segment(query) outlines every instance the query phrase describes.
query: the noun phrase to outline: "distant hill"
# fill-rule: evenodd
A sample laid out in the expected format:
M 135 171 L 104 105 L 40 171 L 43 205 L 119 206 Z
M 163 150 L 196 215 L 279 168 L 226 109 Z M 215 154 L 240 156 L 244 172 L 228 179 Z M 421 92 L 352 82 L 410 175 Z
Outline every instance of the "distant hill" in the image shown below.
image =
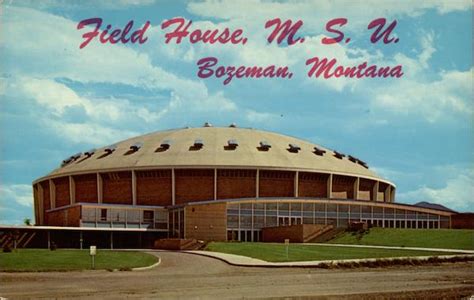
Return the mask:
M 421 201 L 423 202 L 419 202 L 413 205 L 426 208 L 433 209 L 442 210 L 444 211 L 455 212 L 457 212 L 444 206 L 439 204 L 430 203 L 425 201 Z

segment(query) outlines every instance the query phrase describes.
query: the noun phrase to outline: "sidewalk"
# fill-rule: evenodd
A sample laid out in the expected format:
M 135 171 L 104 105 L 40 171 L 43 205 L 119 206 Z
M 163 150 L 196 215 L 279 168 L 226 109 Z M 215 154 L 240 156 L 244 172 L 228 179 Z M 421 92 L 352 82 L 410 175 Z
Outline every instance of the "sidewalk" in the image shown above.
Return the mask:
M 344 244 L 340 244 L 318 243 L 306 243 L 304 245 L 330 246 L 346 247 L 363 248 L 371 248 L 384 249 L 407 250 L 411 250 L 430 251 L 434 251 L 451 253 L 470 254 L 474 254 L 474 250 L 451 249 L 435 248 L 431 248 L 411 247 L 389 246 L 364 245 Z
M 321 265 L 349 263 L 356 263 L 373 262 L 382 260 L 387 261 L 403 259 L 418 260 L 423 261 L 435 257 L 443 259 L 448 259 L 458 257 L 474 257 L 474 251 L 470 250 L 445 249 L 429 248 L 405 247 L 383 246 L 352 245 L 340 244 L 324 244 L 315 243 L 311 244 L 304 244 L 307 245 L 328 246 L 347 247 L 369 248 L 392 249 L 434 251 L 444 252 L 452 254 L 433 256 L 418 256 L 398 257 L 376 258 L 355 259 L 335 260 L 307 261 L 283 262 L 269 262 L 254 258 L 231 254 L 207 251 L 184 251 L 182 252 L 198 255 L 214 258 L 235 266 L 252 267 L 317 267 Z

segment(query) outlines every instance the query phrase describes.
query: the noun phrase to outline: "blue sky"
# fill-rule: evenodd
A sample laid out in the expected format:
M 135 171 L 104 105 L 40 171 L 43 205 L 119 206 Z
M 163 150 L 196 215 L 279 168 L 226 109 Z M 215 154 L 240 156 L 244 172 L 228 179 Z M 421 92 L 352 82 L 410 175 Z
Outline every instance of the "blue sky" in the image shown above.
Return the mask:
M 397 185 L 397 201 L 407 203 L 426 201 L 442 204 L 459 211 L 473 211 L 474 179 L 472 59 L 472 7 L 470 1 L 312 1 L 182 1 L 127 0 L 115 1 L 50 1 L 5 1 L 1 4 L 0 31 L 0 223 L 21 223 L 23 218 L 32 216 L 32 181 L 56 168 L 63 159 L 74 153 L 153 131 L 186 126 L 200 126 L 207 121 L 222 127 L 234 122 L 241 126 L 275 131 L 305 139 L 362 158 L 374 170 Z M 193 20 L 192 28 L 242 28 L 249 41 L 245 46 L 239 45 L 165 44 L 162 21 L 178 16 Z M 314 56 L 336 58 L 342 65 L 355 66 L 365 61 L 382 66 L 402 64 L 405 75 L 401 78 L 374 79 L 308 78 L 305 61 Z M 78 21 L 93 17 L 102 17 L 105 23 L 122 28 L 130 19 L 139 25 L 151 21 L 147 42 L 143 45 L 101 44 L 95 40 L 80 51 L 83 31 L 76 30 Z M 196 61 L 208 56 L 218 57 L 219 65 L 248 66 L 287 65 L 294 74 L 293 79 L 235 79 L 228 85 L 222 85 L 223 78 L 198 79 Z M 266 43 L 265 21 L 275 18 L 303 20 L 302 34 L 307 42 L 290 47 Z M 398 21 L 396 33 L 401 42 L 389 45 L 370 43 L 366 24 L 379 16 Z M 349 44 L 321 45 L 326 21 L 344 16 L 349 22 L 344 32 L 352 38 Z

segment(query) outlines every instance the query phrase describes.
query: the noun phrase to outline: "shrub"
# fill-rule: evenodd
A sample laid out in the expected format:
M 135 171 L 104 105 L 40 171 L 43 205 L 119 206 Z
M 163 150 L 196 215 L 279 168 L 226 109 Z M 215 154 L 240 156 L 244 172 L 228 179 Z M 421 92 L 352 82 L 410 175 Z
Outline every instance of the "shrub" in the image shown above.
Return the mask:
M 52 242 L 50 245 L 50 250 L 53 251 L 57 250 L 57 246 L 55 242 Z
M 8 243 L 3 246 L 3 251 L 4 253 L 8 253 L 12 252 L 12 250 L 9 244 Z

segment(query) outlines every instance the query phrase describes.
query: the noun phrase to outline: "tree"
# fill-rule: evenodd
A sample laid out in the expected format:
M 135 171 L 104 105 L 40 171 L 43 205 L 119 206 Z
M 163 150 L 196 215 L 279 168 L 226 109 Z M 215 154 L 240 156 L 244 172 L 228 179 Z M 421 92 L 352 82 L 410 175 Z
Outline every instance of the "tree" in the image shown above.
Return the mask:
M 25 218 L 24 221 L 23 221 L 26 226 L 31 226 L 32 224 L 31 223 L 31 219 L 29 218 Z

